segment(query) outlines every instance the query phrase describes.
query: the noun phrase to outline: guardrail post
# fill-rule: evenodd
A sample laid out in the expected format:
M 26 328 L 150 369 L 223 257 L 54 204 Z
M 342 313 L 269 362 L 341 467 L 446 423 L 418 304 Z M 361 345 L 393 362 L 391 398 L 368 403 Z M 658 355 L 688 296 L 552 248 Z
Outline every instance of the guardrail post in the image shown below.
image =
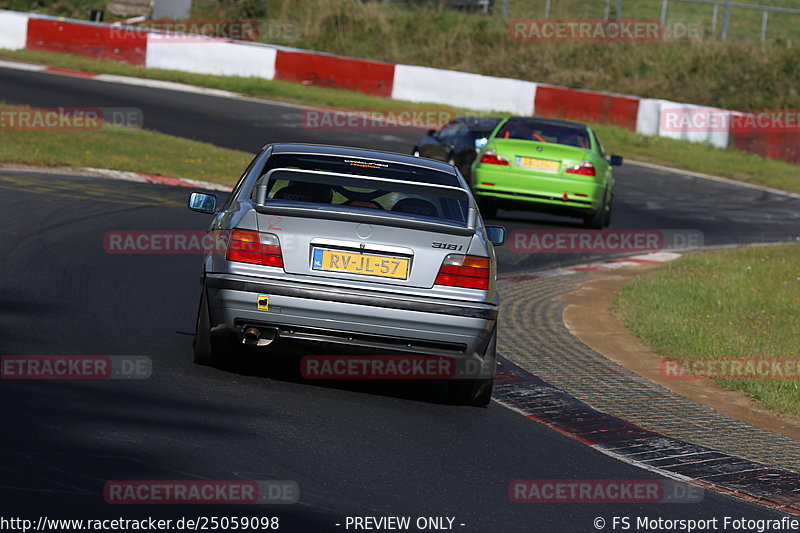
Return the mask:
M 546 0 L 545 13 L 545 18 L 550 18 L 551 0 Z
M 714 3 L 712 13 L 712 34 L 716 34 L 717 23 L 718 7 L 719 3 Z
M 616 0 L 616 16 L 617 20 L 622 18 L 622 10 L 623 0 Z
M 731 0 L 726 0 L 725 4 L 725 8 L 723 18 L 723 24 L 721 38 L 723 40 L 727 40 L 729 29 L 730 22 L 730 18 Z
M 660 19 L 662 28 L 664 28 L 666 21 L 666 17 L 668 6 L 668 0 L 663 0 L 662 3 L 661 15 Z
M 765 42 L 766 38 L 766 34 L 768 17 L 768 11 L 764 10 L 762 14 L 761 40 L 763 42 Z

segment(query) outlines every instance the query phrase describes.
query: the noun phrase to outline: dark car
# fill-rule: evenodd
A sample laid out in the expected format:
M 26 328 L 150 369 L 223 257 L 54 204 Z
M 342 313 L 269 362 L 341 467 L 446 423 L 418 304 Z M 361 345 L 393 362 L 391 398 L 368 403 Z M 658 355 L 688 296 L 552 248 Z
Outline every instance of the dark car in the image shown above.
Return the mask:
M 425 157 L 445 161 L 457 167 L 465 177 L 469 178 L 471 166 L 478 151 L 500 121 L 500 118 L 480 117 L 460 117 L 453 120 L 438 130 L 430 130 L 414 147 L 412 153 L 418 157 Z

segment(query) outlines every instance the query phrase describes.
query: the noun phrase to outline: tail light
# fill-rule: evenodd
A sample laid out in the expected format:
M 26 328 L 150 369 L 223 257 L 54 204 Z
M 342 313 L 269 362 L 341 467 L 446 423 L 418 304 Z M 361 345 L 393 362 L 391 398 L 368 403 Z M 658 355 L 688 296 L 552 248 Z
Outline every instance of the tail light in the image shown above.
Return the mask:
M 481 289 L 486 290 L 489 286 L 489 282 L 491 274 L 489 258 L 484 257 L 454 254 L 450 254 L 445 257 L 435 281 L 435 285 L 440 285 L 469 288 Z
M 579 164 L 568 166 L 566 169 L 566 173 L 582 175 L 589 176 L 595 176 L 596 174 L 595 167 L 591 161 L 584 160 Z
M 480 160 L 480 164 L 488 164 L 508 166 L 509 162 L 507 158 L 503 156 L 499 156 L 494 149 L 488 149 L 482 156 Z
M 283 267 L 280 243 L 278 237 L 272 234 L 246 230 L 235 229 L 231 232 L 227 250 L 226 259 L 230 261 L 247 263 L 278 267 Z

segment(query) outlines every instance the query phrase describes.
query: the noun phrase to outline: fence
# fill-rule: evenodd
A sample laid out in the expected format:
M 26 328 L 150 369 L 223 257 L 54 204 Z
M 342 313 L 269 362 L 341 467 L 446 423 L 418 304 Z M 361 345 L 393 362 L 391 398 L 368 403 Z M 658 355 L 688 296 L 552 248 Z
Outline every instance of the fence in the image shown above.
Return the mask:
M 605 18 L 659 19 L 667 30 L 675 22 L 687 23 L 701 27 L 703 38 L 772 41 L 795 42 L 800 41 L 800 10 L 782 6 L 747 4 L 723 0 L 497 0 L 492 8 L 508 20 L 519 18 Z M 797 5 L 795 0 L 772 0 L 778 2 Z

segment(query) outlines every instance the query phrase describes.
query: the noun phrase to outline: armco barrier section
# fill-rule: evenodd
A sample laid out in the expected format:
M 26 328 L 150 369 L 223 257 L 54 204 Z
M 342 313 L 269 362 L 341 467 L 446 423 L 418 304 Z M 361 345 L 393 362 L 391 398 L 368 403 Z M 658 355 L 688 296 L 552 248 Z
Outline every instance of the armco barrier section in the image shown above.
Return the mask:
M 757 153 L 771 159 L 777 159 L 800 165 L 800 133 L 795 129 L 787 131 L 737 131 L 733 129 L 730 134 L 730 147 L 744 151 Z
M 167 41 L 155 34 L 150 34 L 147 41 L 146 60 L 147 67 L 175 70 L 204 74 L 255 77 L 271 80 L 275 77 L 276 48 L 260 45 L 228 42 L 218 39 L 210 39 L 206 41 L 186 42 L 173 42 Z
M 7 11 L 0 11 L 0 49 L 18 50 L 26 47 L 28 20 L 28 16 L 24 14 Z
M 143 66 L 146 58 L 147 32 L 95 23 L 78 23 L 47 19 L 30 18 L 28 23 L 26 48 L 31 49 L 70 53 L 95 58 L 116 60 Z
M 279 49 L 275 65 L 275 79 L 313 85 L 358 91 L 367 94 L 385 97 L 391 97 L 395 66 L 389 63 L 330 55 L 311 52 Z
M 611 124 L 617 125 L 632 130 L 636 128 L 639 102 L 639 98 L 629 96 L 571 89 L 540 84 L 536 90 L 535 107 L 537 115 L 549 117 L 581 120 Z
M 485 76 L 470 73 L 399 64 L 395 66 L 393 98 L 415 102 L 429 102 L 485 111 L 501 111 L 524 115 L 532 115 L 534 111 L 534 100 L 537 88 L 537 83 L 518 80 Z
M 635 129 L 639 133 L 699 143 L 708 143 L 714 146 L 723 148 L 728 146 L 729 136 L 727 125 L 711 127 L 708 123 L 712 115 L 718 116 L 733 113 L 726 110 L 656 99 L 641 99 Z

